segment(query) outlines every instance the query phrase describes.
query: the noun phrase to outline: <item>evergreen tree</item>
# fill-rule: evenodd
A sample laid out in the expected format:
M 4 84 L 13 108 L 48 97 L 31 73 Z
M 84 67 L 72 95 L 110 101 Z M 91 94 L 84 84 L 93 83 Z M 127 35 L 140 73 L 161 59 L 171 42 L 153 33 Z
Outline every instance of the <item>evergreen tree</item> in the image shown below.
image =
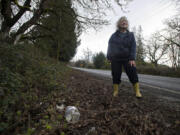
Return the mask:
M 93 58 L 93 63 L 96 69 L 97 67 L 99 69 L 104 67 L 105 66 L 105 62 L 106 58 L 104 53 L 102 52 L 100 52 L 96 54 L 95 55 Z
M 76 16 L 73 9 L 71 7 L 71 2 L 70 0 L 66 1 L 56 1 L 54 0 L 49 3 L 50 8 L 48 16 L 45 16 L 45 17 L 41 19 L 41 21 L 37 27 L 35 28 L 35 32 L 36 36 L 38 36 L 43 35 L 41 36 L 46 38 L 36 40 L 37 43 L 40 44 L 41 48 L 45 50 L 49 53 L 49 55 L 59 60 L 64 61 L 68 61 L 75 55 L 77 46 L 78 46 L 80 42 L 78 39 L 78 37 L 81 33 L 79 28 L 77 24 L 76 23 Z
M 143 27 L 139 26 L 137 31 L 135 33 L 137 46 L 136 49 L 136 60 L 139 62 L 144 62 L 145 56 L 145 52 L 144 45 L 143 41 L 142 28 Z

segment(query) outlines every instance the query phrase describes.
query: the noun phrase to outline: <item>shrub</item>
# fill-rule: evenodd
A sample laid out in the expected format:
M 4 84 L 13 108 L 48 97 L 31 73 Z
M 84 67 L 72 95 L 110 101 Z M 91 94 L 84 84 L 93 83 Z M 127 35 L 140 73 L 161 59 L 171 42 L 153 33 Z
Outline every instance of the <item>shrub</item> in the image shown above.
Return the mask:
M 70 69 L 66 67 L 66 63 L 60 63 L 44 54 L 42 52 L 32 45 L 15 45 L 17 46 L 5 45 L 6 46 L 1 45 L 0 48 L 0 133 L 8 134 L 8 131 L 14 132 L 12 131 L 18 126 L 22 127 L 19 129 L 26 131 L 27 127 L 28 115 L 32 116 L 36 115 L 40 112 L 39 105 L 40 101 L 48 97 L 51 92 L 55 91 L 61 91 L 65 90 L 65 85 L 60 83 L 60 80 L 62 80 L 66 77 L 68 72 Z
M 95 54 L 93 58 L 93 63 L 95 67 L 95 68 L 99 69 L 104 67 L 105 66 L 105 62 L 106 58 L 103 52 L 98 52 L 100 53 Z
M 75 66 L 78 67 L 86 67 L 87 66 L 87 62 L 84 60 L 79 60 L 75 62 Z

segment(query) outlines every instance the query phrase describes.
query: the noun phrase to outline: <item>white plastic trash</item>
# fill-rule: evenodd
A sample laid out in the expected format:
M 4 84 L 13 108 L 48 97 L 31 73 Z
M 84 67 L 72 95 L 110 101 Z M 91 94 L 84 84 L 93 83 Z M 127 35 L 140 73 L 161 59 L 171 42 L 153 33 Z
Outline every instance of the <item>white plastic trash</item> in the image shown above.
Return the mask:
M 79 121 L 80 114 L 78 110 L 75 106 L 67 106 L 65 113 L 65 117 L 67 122 L 71 123 L 75 123 Z

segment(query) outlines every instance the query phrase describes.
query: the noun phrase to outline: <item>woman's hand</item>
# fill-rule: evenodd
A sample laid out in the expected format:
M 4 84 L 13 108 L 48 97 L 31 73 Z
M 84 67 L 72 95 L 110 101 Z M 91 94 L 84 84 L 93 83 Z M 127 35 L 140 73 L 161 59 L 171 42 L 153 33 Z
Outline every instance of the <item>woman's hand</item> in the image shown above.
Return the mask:
M 136 67 L 136 64 L 134 60 L 130 60 L 129 62 L 130 66 L 132 66 Z

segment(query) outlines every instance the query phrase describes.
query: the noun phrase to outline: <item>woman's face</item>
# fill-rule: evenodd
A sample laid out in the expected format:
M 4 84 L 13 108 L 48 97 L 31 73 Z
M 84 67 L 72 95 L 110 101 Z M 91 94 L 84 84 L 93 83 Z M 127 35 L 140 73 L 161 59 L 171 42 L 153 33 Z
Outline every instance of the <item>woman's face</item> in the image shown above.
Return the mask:
M 128 27 L 128 23 L 127 20 L 121 20 L 119 23 L 119 27 L 125 29 L 129 28 Z

